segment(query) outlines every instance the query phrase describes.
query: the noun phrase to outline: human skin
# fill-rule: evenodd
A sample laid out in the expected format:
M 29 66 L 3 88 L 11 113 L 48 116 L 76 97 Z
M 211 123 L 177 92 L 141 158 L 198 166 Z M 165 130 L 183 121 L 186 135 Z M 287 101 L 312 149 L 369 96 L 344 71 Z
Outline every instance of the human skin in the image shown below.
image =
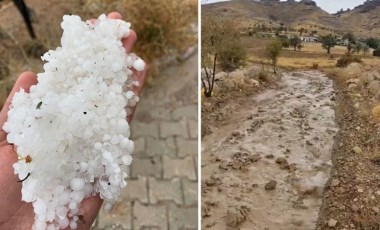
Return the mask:
M 8 143 L 6 139 L 7 133 L 1 128 L 0 133 L 0 206 L 0 229 L 25 230 L 31 230 L 34 222 L 35 215 L 33 209 L 32 203 L 28 203 L 21 201 L 21 192 L 22 184 L 18 182 L 19 178 L 14 173 L 13 164 L 18 161 L 18 158 L 13 145 Z M 25 92 L 29 92 L 31 86 L 37 84 L 37 77 L 35 73 L 31 72 L 24 72 L 19 76 L 0 113 L 0 127 L 2 128 L 7 119 L 7 114 L 14 94 L 22 88 Z M 78 222 L 78 229 L 83 230 L 89 229 L 94 221 L 101 207 L 103 202 L 98 195 L 88 198 L 83 201 L 79 210 L 79 215 L 83 216 L 83 221 Z M 139 85 L 134 87 L 135 94 L 139 95 L 145 80 L 147 67 L 146 65 L 144 71 L 140 72 L 134 71 L 133 78 L 139 82 Z M 136 33 L 132 30 L 130 35 L 122 40 L 125 49 L 128 54 L 131 51 L 137 39 Z M 107 17 L 115 19 L 122 19 L 122 16 L 116 12 L 112 12 Z M 135 106 L 127 119 L 129 124 L 131 122 L 135 108 Z

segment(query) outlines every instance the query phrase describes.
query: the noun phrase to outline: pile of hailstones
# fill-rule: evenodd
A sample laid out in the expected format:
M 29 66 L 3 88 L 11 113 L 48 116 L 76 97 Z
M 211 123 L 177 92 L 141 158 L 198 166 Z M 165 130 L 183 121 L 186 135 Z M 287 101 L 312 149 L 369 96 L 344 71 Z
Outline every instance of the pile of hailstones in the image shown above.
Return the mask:
M 44 66 L 45 72 L 38 74 L 38 84 L 31 87 L 30 93 L 22 91 L 15 93 L 4 129 L 8 134 L 7 141 L 17 146 L 18 162 L 13 165 L 15 174 L 17 174 L 22 182 L 22 201 L 33 203 L 35 218 L 33 229 L 63 229 L 69 227 L 75 230 L 78 226 L 80 204 L 83 200 L 98 193 L 105 202 L 105 209 L 111 209 L 122 188 L 126 186 L 126 171 L 132 160 L 131 154 L 135 144 L 129 139 L 130 131 L 126 118 L 130 110 L 138 102 L 138 98 L 131 89 L 139 83 L 132 78 L 133 70 L 143 71 L 145 63 L 133 53 L 127 54 L 120 40 L 130 34 L 130 24 L 120 20 L 108 19 L 105 15 L 101 15 L 95 24 L 85 23 L 77 16 L 64 16 L 61 25 L 64 31 L 61 41 L 61 46 L 44 54 L 42 59 L 48 61 Z

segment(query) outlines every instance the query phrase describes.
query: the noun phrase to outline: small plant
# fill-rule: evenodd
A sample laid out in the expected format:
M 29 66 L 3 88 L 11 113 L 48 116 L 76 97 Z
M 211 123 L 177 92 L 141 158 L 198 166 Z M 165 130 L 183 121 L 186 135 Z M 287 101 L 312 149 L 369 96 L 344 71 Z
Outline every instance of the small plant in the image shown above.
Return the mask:
M 277 72 L 276 67 L 277 67 L 278 57 L 280 54 L 282 50 L 282 45 L 281 41 L 277 40 L 274 41 L 266 47 L 266 55 L 272 62 L 273 67 L 273 71 L 276 75 Z
M 350 64 L 355 62 L 358 63 L 362 63 L 362 60 L 360 58 L 352 56 L 350 53 L 346 53 L 344 56 L 337 60 L 336 67 L 346 67 Z
M 317 63 L 313 63 L 312 65 L 312 69 L 316 70 L 319 69 L 319 64 Z

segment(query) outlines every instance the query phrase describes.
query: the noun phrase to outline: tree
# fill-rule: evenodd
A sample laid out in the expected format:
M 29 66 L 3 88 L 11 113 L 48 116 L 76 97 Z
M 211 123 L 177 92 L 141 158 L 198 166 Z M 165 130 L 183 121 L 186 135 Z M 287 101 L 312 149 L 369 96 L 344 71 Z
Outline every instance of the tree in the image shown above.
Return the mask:
M 354 53 L 355 51 L 358 55 L 360 52 L 363 48 L 363 46 L 364 44 L 360 42 L 357 42 L 354 47 Z
M 327 53 L 330 54 L 331 47 L 332 49 L 336 44 L 337 43 L 335 37 L 333 35 L 329 34 L 330 35 L 323 36 L 322 39 L 322 48 L 327 50 Z
M 238 67 L 243 64 L 246 56 L 245 50 L 239 37 L 240 35 L 233 21 L 217 21 L 210 17 L 204 17 L 202 20 L 202 32 L 201 45 L 202 49 L 201 56 L 201 64 L 204 71 L 204 76 L 201 76 L 201 80 L 204 91 L 204 95 L 207 97 L 211 97 L 214 85 L 217 61 L 224 70 L 231 70 Z
M 343 40 L 347 39 L 349 43 L 354 43 L 355 45 L 356 39 L 352 32 L 350 32 L 345 34 L 344 34 L 342 38 L 343 38 Z
M 380 57 L 380 47 L 376 49 L 373 51 L 373 56 L 375 56 Z
M 299 44 L 300 45 L 302 43 L 301 39 L 297 37 L 294 37 L 290 39 L 290 44 L 294 49 L 295 52 L 296 50 Z
M 266 47 L 266 56 L 272 61 L 273 69 L 273 70 L 276 75 L 277 71 L 276 68 L 278 60 L 278 56 L 279 56 L 282 50 L 282 42 L 279 40 L 275 40 Z
M 380 41 L 379 39 L 373 38 L 367 38 L 369 39 L 365 39 L 367 40 L 365 41 L 368 46 L 373 49 L 377 49 L 379 47 Z
M 367 44 L 363 44 L 362 51 L 365 56 L 369 51 L 369 46 Z

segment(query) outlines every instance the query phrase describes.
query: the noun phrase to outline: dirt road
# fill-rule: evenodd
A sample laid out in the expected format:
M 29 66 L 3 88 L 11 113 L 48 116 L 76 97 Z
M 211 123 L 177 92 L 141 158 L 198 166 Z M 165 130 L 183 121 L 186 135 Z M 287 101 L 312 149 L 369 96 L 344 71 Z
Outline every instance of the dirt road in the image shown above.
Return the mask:
M 334 93 L 332 81 L 319 72 L 311 71 L 283 74 L 279 89 L 266 90 L 250 99 L 245 107 L 240 109 L 232 120 L 202 139 L 202 228 L 209 229 L 234 229 L 281 230 L 298 229 L 302 230 L 315 229 L 319 210 L 322 203 L 322 191 L 330 175 L 331 164 L 331 152 L 338 129 L 335 123 L 334 100 Z

